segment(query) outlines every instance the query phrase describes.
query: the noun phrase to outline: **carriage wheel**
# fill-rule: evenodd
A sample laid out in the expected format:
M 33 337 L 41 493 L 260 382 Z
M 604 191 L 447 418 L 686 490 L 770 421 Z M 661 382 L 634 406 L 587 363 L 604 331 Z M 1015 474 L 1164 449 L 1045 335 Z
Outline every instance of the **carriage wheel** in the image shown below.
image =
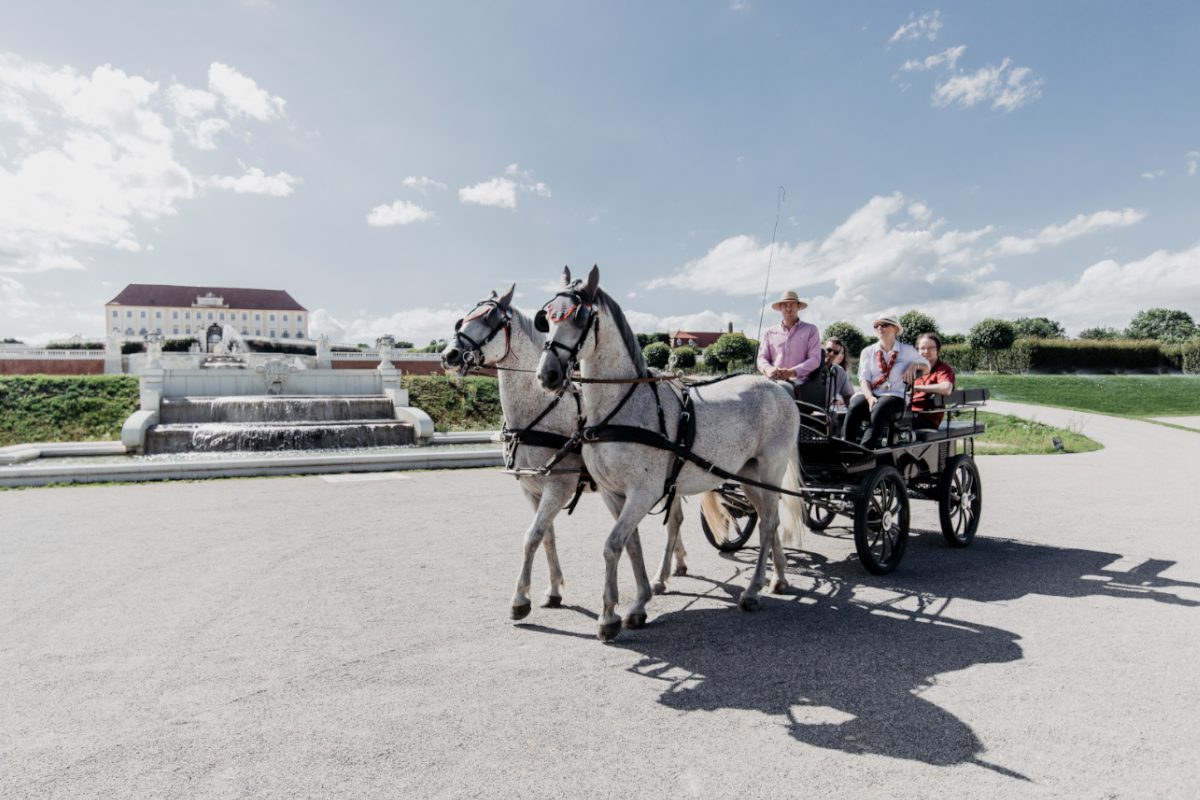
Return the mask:
M 818 532 L 822 531 L 829 527 L 837 513 L 831 509 L 817 505 L 811 502 L 805 502 L 805 519 L 806 525 L 811 531 Z
M 890 573 L 899 565 L 906 549 L 909 530 L 909 503 L 906 488 L 900 473 L 892 466 L 884 465 L 877 468 L 868 476 L 855 500 L 854 530 L 856 549 L 862 563 L 869 572 L 878 575 Z
M 971 456 L 963 454 L 950 459 L 941 478 L 938 495 L 939 515 L 943 536 L 950 545 L 956 547 L 965 547 L 971 543 L 978 527 L 982 505 L 981 484 L 977 468 Z
M 704 535 L 713 546 L 723 552 L 734 552 L 740 550 L 747 542 L 755 529 L 758 519 L 757 513 L 746 498 L 739 491 L 736 498 L 731 498 L 723 492 L 721 502 L 732 519 L 722 530 L 713 531 L 705 517 L 701 514 L 701 524 Z

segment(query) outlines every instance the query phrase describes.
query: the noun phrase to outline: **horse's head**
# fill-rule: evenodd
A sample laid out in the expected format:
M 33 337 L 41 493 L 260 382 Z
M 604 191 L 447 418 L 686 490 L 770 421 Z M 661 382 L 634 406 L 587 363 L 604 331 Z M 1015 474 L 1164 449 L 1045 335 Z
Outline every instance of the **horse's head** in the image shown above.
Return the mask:
M 510 350 L 511 322 L 512 312 L 511 303 L 515 288 L 515 283 L 501 296 L 492 291 L 490 297 L 479 302 L 471 312 L 456 322 L 454 337 L 442 353 L 442 366 L 448 369 L 459 369 L 464 376 L 471 369 L 494 364 L 504 359 Z M 503 346 L 495 342 L 502 330 L 504 334 Z
M 598 267 L 593 266 L 586 279 L 572 282 L 569 268 L 564 267 L 561 290 L 538 313 L 535 319 L 535 328 L 548 334 L 538 371 L 538 380 L 547 391 L 559 391 L 570 379 L 570 375 L 581 360 L 587 357 L 594 346 L 598 307 L 597 296 L 599 273 Z

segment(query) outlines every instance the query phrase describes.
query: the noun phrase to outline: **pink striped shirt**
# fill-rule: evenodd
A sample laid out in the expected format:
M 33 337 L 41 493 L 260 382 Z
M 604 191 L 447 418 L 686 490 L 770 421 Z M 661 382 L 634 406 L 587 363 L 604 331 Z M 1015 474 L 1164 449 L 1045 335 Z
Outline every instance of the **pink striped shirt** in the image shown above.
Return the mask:
M 768 367 L 787 368 L 795 371 L 795 377 L 791 379 L 794 383 L 801 383 L 815 370 L 820 366 L 822 359 L 819 332 L 816 325 L 800 321 L 790 329 L 786 329 L 781 323 L 769 328 L 764 332 L 760 345 L 757 358 L 757 365 L 760 371 L 765 371 Z

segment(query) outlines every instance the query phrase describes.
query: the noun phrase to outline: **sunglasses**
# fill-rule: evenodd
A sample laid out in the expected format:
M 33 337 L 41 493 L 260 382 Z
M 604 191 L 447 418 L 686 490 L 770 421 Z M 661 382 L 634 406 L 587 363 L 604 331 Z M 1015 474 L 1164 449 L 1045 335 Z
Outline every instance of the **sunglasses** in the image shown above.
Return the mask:
M 877 323 L 873 325 L 873 329 L 880 330 L 888 328 L 893 327 L 890 323 Z
M 828 354 L 839 355 L 844 351 L 834 348 L 823 348 L 823 352 Z

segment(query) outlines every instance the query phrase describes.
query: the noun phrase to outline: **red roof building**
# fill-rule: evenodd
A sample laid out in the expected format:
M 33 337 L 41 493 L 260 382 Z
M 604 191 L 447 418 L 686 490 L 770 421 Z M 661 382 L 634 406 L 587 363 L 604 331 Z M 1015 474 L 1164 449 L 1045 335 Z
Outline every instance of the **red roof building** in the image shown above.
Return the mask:
M 308 311 L 285 291 L 248 288 L 130 284 L 104 306 L 106 332 L 116 331 L 119 338 L 139 338 L 155 331 L 169 338 L 203 335 L 212 325 L 230 325 L 242 335 L 272 339 L 308 339 Z
M 727 331 L 709 332 L 696 332 L 676 331 L 669 334 L 671 347 L 688 346 L 701 350 L 712 344 L 724 334 L 733 332 L 733 324 L 729 322 Z

